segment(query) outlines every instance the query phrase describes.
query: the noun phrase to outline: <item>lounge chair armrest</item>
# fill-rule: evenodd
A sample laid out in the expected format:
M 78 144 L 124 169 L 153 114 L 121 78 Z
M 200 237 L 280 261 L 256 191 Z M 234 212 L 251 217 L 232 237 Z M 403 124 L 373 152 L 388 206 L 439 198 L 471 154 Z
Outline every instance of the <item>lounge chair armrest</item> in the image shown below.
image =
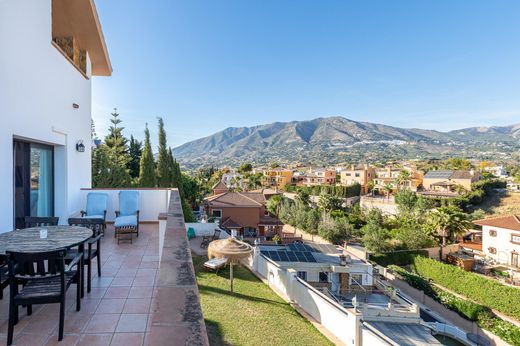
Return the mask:
M 82 210 L 80 212 L 81 217 L 84 217 L 86 215 L 86 211 Z
M 74 266 L 78 265 L 81 260 L 83 257 L 83 253 L 79 252 L 65 268 L 65 271 L 71 271 Z
M 116 210 L 115 213 L 116 217 L 119 217 L 120 215 L 120 211 Z
M 106 221 L 107 210 L 104 210 L 103 215 L 103 220 Z

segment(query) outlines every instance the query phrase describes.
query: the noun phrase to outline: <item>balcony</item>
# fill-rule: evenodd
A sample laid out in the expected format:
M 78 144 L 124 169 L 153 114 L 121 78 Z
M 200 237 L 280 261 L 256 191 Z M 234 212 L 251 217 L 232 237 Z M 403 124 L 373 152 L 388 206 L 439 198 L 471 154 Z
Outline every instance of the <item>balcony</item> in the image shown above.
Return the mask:
M 185 229 L 178 191 L 172 190 L 167 204 L 168 210 L 164 232 L 159 232 L 159 223 L 145 222 L 140 225 L 140 236 L 131 243 L 122 243 L 118 245 L 113 236 L 113 227 L 109 224 L 101 245 L 101 277 L 97 277 L 97 267 L 93 271 L 92 291 L 82 299 L 81 311 L 75 312 L 75 284 L 67 293 L 67 310 L 65 316 L 65 336 L 62 342 L 58 343 L 57 331 L 59 315 L 57 304 L 34 306 L 32 316 L 25 316 L 25 308 L 20 308 L 20 321 L 15 327 L 15 344 L 22 345 L 70 344 L 101 345 L 117 344 L 136 345 L 208 345 L 208 339 L 199 301 L 199 296 Z M 4 289 L 4 299 L 0 301 L 0 342 L 6 343 L 9 291 Z M 155 222 L 161 210 L 156 210 Z M 151 190 L 150 194 L 165 193 Z

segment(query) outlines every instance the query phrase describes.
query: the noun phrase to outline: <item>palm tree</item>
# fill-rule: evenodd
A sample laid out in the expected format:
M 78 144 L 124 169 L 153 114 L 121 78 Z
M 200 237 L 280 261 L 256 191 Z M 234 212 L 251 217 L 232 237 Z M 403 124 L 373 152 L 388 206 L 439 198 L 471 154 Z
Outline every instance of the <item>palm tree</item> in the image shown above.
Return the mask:
M 388 200 L 390 197 L 390 193 L 392 192 L 393 188 L 392 184 L 388 183 L 383 186 L 383 187 L 386 194 Z
M 429 215 L 429 223 L 433 230 L 440 236 L 442 240 L 440 244 L 440 258 L 442 261 L 443 249 L 446 245 L 446 240 L 463 234 L 471 227 L 471 223 L 467 214 L 457 207 L 452 205 L 442 206 L 433 211 Z
M 410 172 L 405 170 L 401 170 L 398 176 L 395 181 L 398 191 L 399 189 L 405 182 L 410 180 L 411 176 Z

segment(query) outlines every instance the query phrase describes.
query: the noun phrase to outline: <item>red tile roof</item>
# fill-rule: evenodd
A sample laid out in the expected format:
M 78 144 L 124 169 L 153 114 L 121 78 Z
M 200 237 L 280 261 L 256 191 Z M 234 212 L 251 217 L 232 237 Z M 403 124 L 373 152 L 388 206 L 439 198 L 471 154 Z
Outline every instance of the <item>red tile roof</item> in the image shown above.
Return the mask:
M 260 193 L 250 193 L 228 192 L 223 193 L 205 198 L 205 201 L 213 207 L 217 206 L 228 207 L 261 207 L 266 202 L 264 195 Z
M 511 230 L 520 231 L 520 218 L 515 215 L 511 215 L 507 216 L 500 216 L 481 220 L 477 220 L 472 223 L 483 226 L 488 226 L 507 229 Z

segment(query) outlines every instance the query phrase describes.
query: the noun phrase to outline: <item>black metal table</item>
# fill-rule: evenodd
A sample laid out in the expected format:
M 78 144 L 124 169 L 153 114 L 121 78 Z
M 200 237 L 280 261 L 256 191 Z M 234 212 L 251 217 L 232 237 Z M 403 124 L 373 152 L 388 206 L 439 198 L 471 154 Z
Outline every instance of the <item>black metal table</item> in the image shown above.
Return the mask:
M 59 249 L 69 249 L 78 246 L 78 252 L 84 252 L 84 243 L 93 235 L 93 231 L 89 228 L 73 226 L 47 226 L 45 227 L 36 227 L 12 231 L 10 232 L 0 233 L 0 257 L 5 257 L 6 251 L 27 252 L 40 252 L 51 251 Z M 81 263 L 81 296 L 84 297 L 84 271 Z M 40 231 L 46 231 L 46 236 L 42 235 Z

